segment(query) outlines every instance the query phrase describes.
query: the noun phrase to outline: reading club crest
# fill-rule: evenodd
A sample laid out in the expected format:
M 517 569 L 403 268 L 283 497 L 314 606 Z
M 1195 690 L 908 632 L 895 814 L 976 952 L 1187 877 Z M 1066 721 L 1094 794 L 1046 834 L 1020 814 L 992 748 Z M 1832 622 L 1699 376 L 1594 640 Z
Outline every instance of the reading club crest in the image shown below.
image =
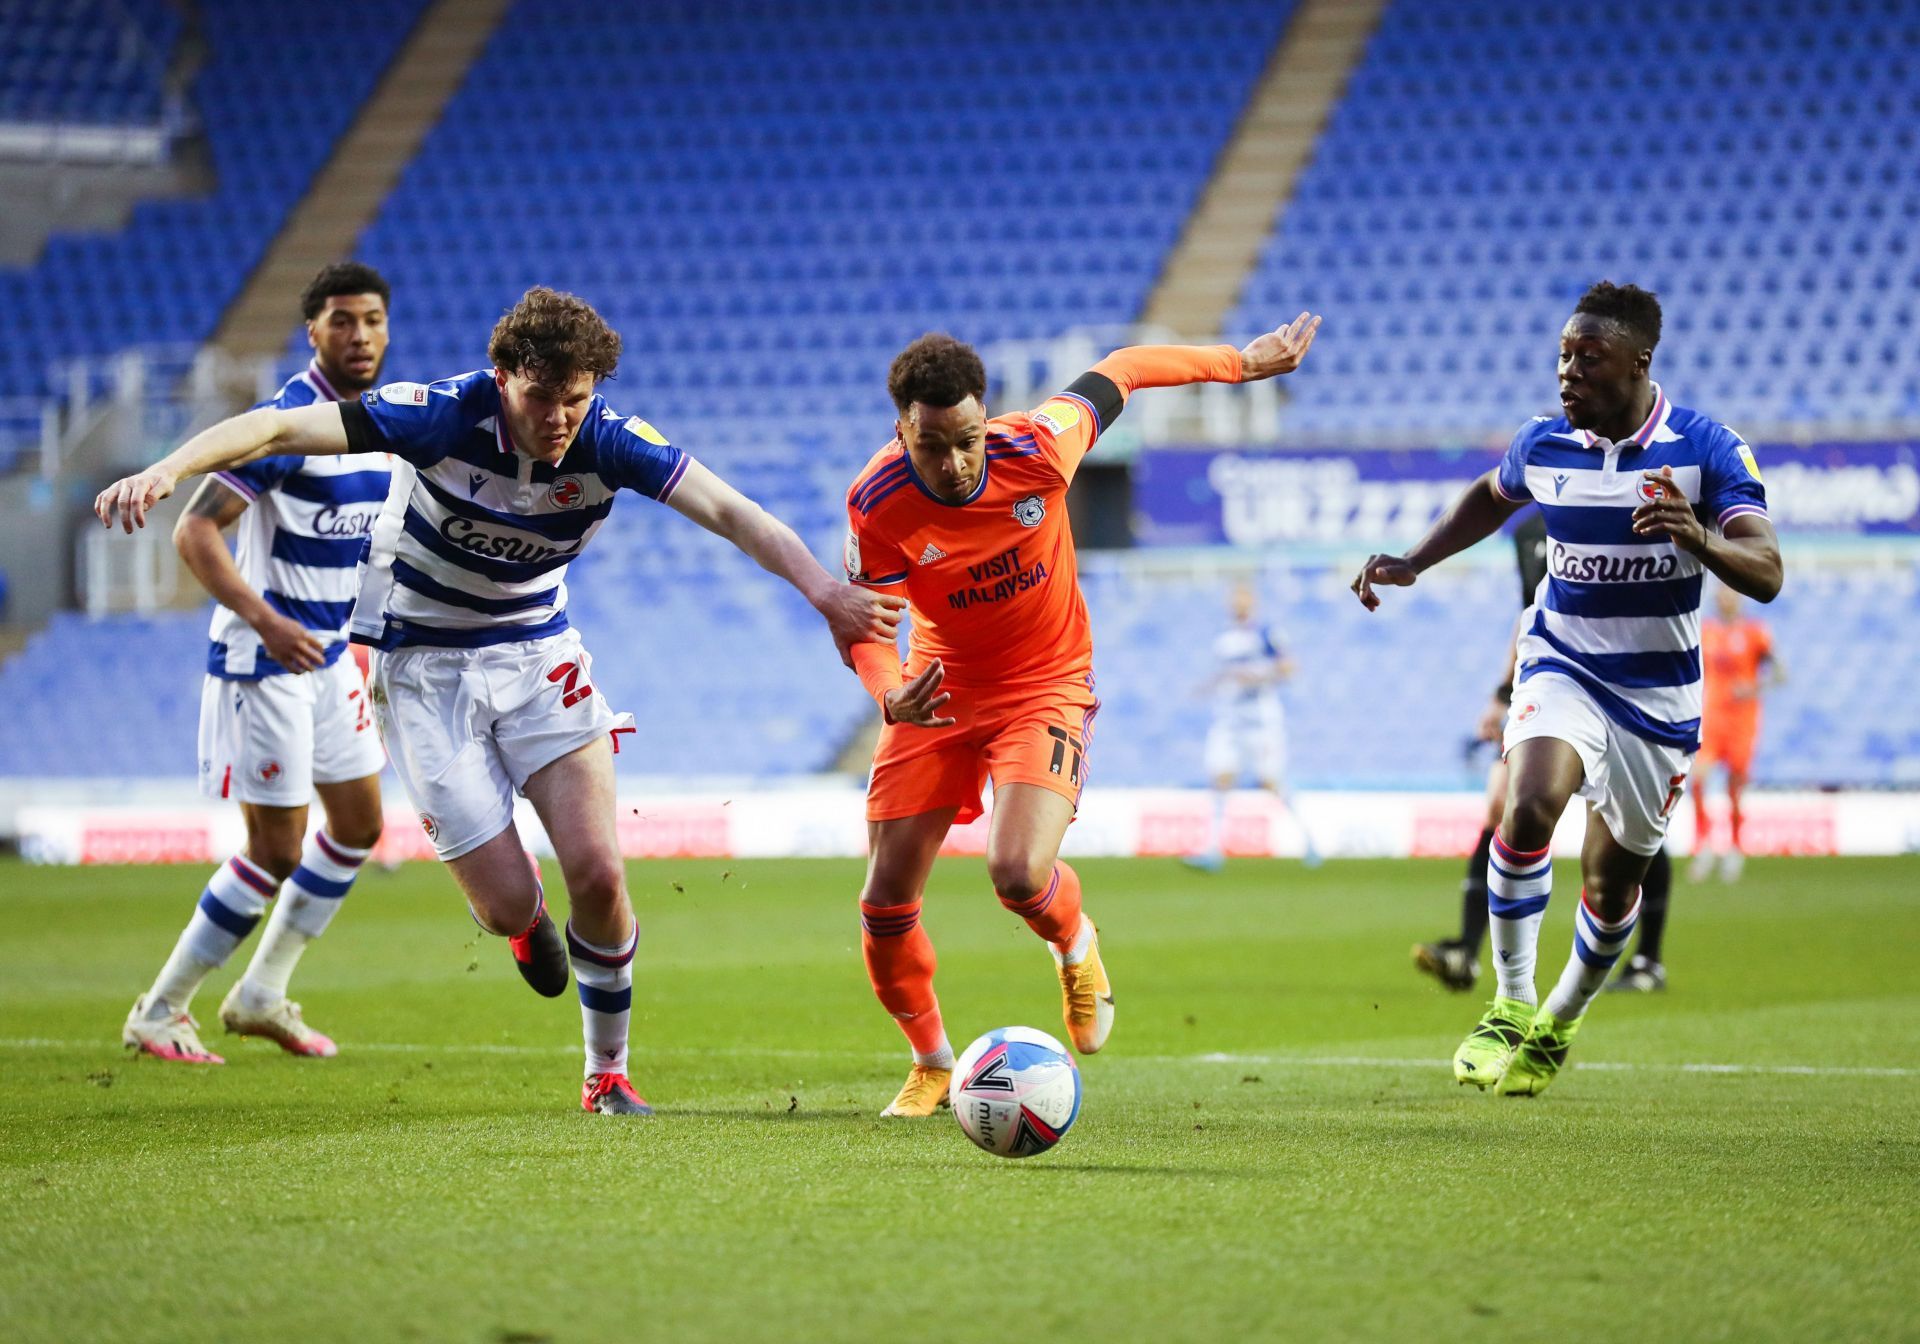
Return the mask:
M 578 477 L 572 476 L 564 476 L 556 479 L 550 486 L 548 492 L 549 500 L 555 507 L 569 509 L 579 507 L 584 500 L 584 489 Z
M 1014 504 L 1012 510 L 1014 518 L 1023 526 L 1028 528 L 1037 527 L 1045 518 L 1045 503 L 1039 495 L 1029 495 Z

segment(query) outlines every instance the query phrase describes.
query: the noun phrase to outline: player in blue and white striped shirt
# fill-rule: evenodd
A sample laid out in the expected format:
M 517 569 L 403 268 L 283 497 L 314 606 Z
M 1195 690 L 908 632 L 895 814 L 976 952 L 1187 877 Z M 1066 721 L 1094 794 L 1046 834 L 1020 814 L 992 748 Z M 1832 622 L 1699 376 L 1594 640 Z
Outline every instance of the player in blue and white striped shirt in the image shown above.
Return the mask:
M 574 296 L 534 288 L 498 322 L 488 346 L 493 368 L 430 384 L 395 383 L 347 404 L 250 413 L 202 432 L 155 467 L 102 491 L 95 508 L 105 524 L 143 525 L 146 510 L 186 476 L 235 467 L 275 452 L 321 457 L 384 449 L 402 461 L 371 539 L 352 625 L 355 639 L 377 645 L 371 694 L 385 744 L 427 831 L 483 927 L 510 937 L 523 976 L 542 994 L 563 993 L 571 960 L 582 1008 L 587 1063 L 582 1108 L 599 1113 L 650 1114 L 626 1075 L 635 929 L 615 827 L 612 740 L 633 721 L 609 709 L 591 681 L 590 660 L 567 622 L 565 572 L 625 488 L 658 500 L 726 539 L 801 591 L 824 617 L 844 659 L 853 642 L 892 642 L 904 601 L 832 579 L 790 529 L 680 451 L 644 420 L 614 412 L 594 389 L 617 365 L 621 340 L 587 304 Z M 571 909 L 564 943 L 549 914 L 514 822 L 514 795 L 526 796 L 546 829 L 567 880 Z
M 325 931 L 381 831 L 381 753 L 359 667 L 344 653 L 360 552 L 387 493 L 391 470 L 384 453 L 321 458 L 267 457 L 210 476 L 176 526 L 174 541 L 184 560 L 216 600 L 200 718 L 199 773 L 204 794 L 238 801 L 247 827 L 246 850 L 216 871 L 160 977 L 135 1004 L 122 1033 L 125 1043 L 162 1059 L 221 1063 L 199 1040 L 189 1008 L 193 993 L 260 921 L 270 899 L 280 892 L 249 968 L 220 1006 L 228 1031 L 271 1038 L 293 1054 L 330 1057 L 336 1049 L 285 996 L 289 978 L 307 943 Z M 388 344 L 389 285 L 370 267 L 345 262 L 323 268 L 301 297 L 313 360 L 261 406 L 286 411 L 348 400 L 376 382 Z M 326 813 L 325 826 L 307 839 L 308 806 L 317 792 Z M 236 550 L 229 554 L 222 532 L 237 528 Z
M 1548 531 L 1547 574 L 1521 622 L 1516 683 L 1505 734 L 1510 783 L 1503 817 L 1490 845 L 1489 914 L 1499 985 L 1496 1000 L 1454 1056 L 1457 1079 L 1509 1096 L 1543 1091 L 1560 1069 L 1583 1014 L 1627 944 L 1637 917 L 1640 884 L 1681 793 L 1700 737 L 1699 605 L 1704 572 L 1764 603 L 1780 592 L 1784 570 L 1754 455 L 1739 435 L 1699 413 L 1674 406 L 1648 375 L 1661 324 L 1660 305 L 1649 291 L 1602 282 L 1585 293 L 1561 333 L 1559 371 L 1563 416 L 1535 418 L 1518 432 L 1499 467 L 1476 481 L 1406 556 L 1372 556 L 1352 586 L 1368 610 L 1378 608 L 1375 585 L 1409 586 L 1426 569 L 1487 536 L 1526 502 L 1539 503 Z M 1562 813 L 1576 793 L 1589 802 L 1573 953 L 1555 989 L 1539 1004 L 1533 980 L 1538 930 L 1550 889 L 1552 836 Z

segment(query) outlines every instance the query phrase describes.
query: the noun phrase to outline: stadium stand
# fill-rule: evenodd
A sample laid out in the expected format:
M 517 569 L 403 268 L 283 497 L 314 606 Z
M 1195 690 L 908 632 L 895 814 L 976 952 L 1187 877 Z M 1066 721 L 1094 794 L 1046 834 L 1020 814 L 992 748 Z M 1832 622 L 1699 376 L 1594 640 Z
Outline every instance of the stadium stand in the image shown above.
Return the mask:
M 1552 340 L 1578 292 L 1602 276 L 1659 290 L 1669 316 L 1656 367 L 1680 400 L 1745 429 L 1805 422 L 1868 424 L 1920 419 L 1920 256 L 1920 9 L 1905 0 L 1779 0 L 1775 3 L 1681 0 L 1573 8 L 1507 0 L 1456 6 L 1397 0 L 1387 12 L 1243 292 L 1230 329 L 1246 334 L 1271 312 L 1309 307 L 1332 315 L 1312 377 L 1299 379 L 1285 429 L 1292 437 L 1427 436 L 1427 441 L 1507 434 L 1551 395 Z
M 431 376 L 479 366 L 489 325 L 529 282 L 588 294 L 625 334 L 628 358 L 609 398 L 652 419 L 797 528 L 820 556 L 837 555 L 849 473 L 886 434 L 885 366 L 898 344 L 932 326 L 984 343 L 1134 317 L 1287 13 L 1249 0 L 1050 5 L 1047 43 L 1032 9 L 998 0 L 970 21 L 957 58 L 929 68 L 902 63 L 926 18 L 906 2 L 672 5 L 629 20 L 582 0 L 524 0 L 507 19 L 363 240 L 362 254 L 395 278 L 400 376 Z M 1740 6 L 1708 0 L 1570 15 L 1508 0 L 1439 8 L 1401 0 L 1391 10 L 1242 300 L 1239 326 L 1319 306 L 1335 325 L 1291 393 L 1290 434 L 1504 436 L 1551 386 L 1546 342 L 1577 290 L 1605 269 L 1664 289 L 1672 317 L 1658 367 L 1682 398 L 1739 423 L 1839 410 L 1920 415 L 1910 231 L 1920 215 L 1912 67 L 1920 42 L 1903 6 L 1860 0 L 1846 25 L 1817 22 L 1833 5 Z M 626 500 L 572 573 L 573 617 L 596 653 L 595 682 L 643 727 L 618 764 L 625 775 L 772 776 L 824 769 L 872 709 L 797 596 L 667 510 Z M 1265 604 L 1300 660 L 1290 698 L 1293 781 L 1303 787 L 1471 785 L 1463 746 L 1497 670 L 1516 595 L 1507 566 L 1443 573 L 1369 619 L 1329 568 L 1274 562 L 1264 573 Z M 67 351 L 202 333 L 351 112 L 352 98 L 309 109 L 294 131 L 245 123 L 267 87 L 292 83 L 277 43 L 251 43 L 197 94 L 224 171 L 263 185 L 245 200 L 145 208 L 121 239 L 63 240 L 33 273 L 0 274 L 0 304 L 33 294 Z M 1766 612 L 1793 680 L 1769 699 L 1758 782 L 1869 787 L 1920 784 L 1920 727 L 1901 693 L 1919 674 L 1920 568 L 1909 559 L 1871 569 L 1808 568 Z M 0 694 L 40 710 L 0 740 L 0 775 L 188 775 L 207 636 L 199 613 L 140 620 L 59 618 L 0 670 Z M 1221 579 L 1086 556 L 1104 701 L 1092 771 L 1104 784 L 1200 784 L 1207 648 L 1225 616 Z M 1575 130 L 1565 99 L 1610 84 L 1567 55 L 1604 41 L 1627 57 L 1684 62 L 1691 78 L 1578 105 L 1615 122 Z M 1598 229 L 1581 213 L 1583 145 L 1643 143 L 1645 173 L 1671 190 L 1608 190 Z M 352 77 L 372 83 L 420 0 L 378 0 L 386 21 L 354 25 Z M 565 48 L 588 32 L 594 52 L 559 87 L 525 51 Z M 554 190 L 502 184 L 501 163 L 546 164 Z M 255 26 L 328 20 L 213 0 Z M 98 726 L 123 719 L 133 692 L 153 732 L 139 740 Z M 4 350 L 0 380 L 21 374 L 29 355 Z M 1806 340 L 1806 312 L 1840 337 Z M 979 70 L 1008 74 L 983 97 Z
M 250 0 L 197 0 L 196 7 L 211 50 L 189 96 L 211 153 L 219 187 L 206 199 L 148 202 L 136 207 L 127 229 L 113 236 L 56 235 L 34 267 L 0 269 L 0 311 L 35 313 L 34 340 L 0 345 L 0 388 L 11 395 L 58 394 L 53 366 L 76 357 L 105 355 L 135 344 L 198 343 L 206 336 L 412 26 L 425 0 L 363 0 L 350 8 L 254 3 Z M 156 41 L 171 41 L 179 25 L 171 6 L 156 0 L 78 5 L 0 0 L 8 25 L 4 88 L 10 114 L 65 115 L 68 94 L 41 96 L 38 89 L 95 90 L 71 95 L 93 111 L 146 106 L 144 85 L 120 99 L 121 84 L 98 84 L 99 39 L 120 29 L 87 19 L 94 11 L 137 14 Z M 325 95 L 313 91 L 314 54 L 331 50 L 344 58 L 329 64 Z M 16 49 L 13 25 L 17 5 L 32 47 Z
M 775 580 L 716 572 L 712 560 L 729 549 L 661 509 L 635 500 L 620 511 L 652 519 L 624 533 L 626 545 L 597 548 L 575 570 L 573 613 L 596 655 L 593 678 L 614 706 L 635 712 L 641 728 L 617 760 L 623 774 L 761 778 L 828 769 L 848 735 L 874 711 L 857 684 L 838 664 L 816 619 Z M 1262 577 L 1263 609 L 1284 635 L 1300 667 L 1287 692 L 1292 782 L 1303 787 L 1451 788 L 1474 782 L 1463 748 L 1500 668 L 1500 642 L 1514 615 L 1514 580 L 1509 566 L 1439 572 L 1417 588 L 1389 594 L 1390 611 L 1369 617 L 1344 589 L 1347 574 L 1320 567 L 1271 567 Z M 1907 689 L 1920 681 L 1920 642 L 1901 634 L 1920 627 L 1920 565 L 1797 570 L 1779 601 L 1763 610 L 1791 679 L 1767 698 L 1755 778 L 1761 786 L 1913 787 L 1920 784 L 1920 736 Z M 203 614 L 146 619 L 59 617 L 0 669 L 0 701 L 37 707 L 0 737 L 0 775 L 101 777 L 190 775 L 207 636 Z M 1225 583 L 1217 577 L 1154 578 L 1113 557 L 1087 557 L 1087 591 L 1094 618 L 1101 698 L 1092 778 L 1104 785 L 1201 785 L 1209 645 L 1224 621 Z M 800 513 L 802 485 L 784 500 L 771 477 L 746 484 Z M 621 582 L 644 550 L 650 578 Z M 106 729 L 140 715 L 140 735 Z
M 159 124 L 163 116 L 163 75 L 183 27 L 178 11 L 163 0 L 0 0 L 0 30 L 6 33 L 5 52 L 0 57 L 0 122 L 130 126 Z
M 408 367 L 451 373 L 482 364 L 486 330 L 527 284 L 547 283 L 589 296 L 622 333 L 628 349 L 617 396 L 696 448 L 693 429 L 750 415 L 861 420 L 846 465 L 888 420 L 883 378 L 892 353 L 922 331 L 942 327 L 973 341 L 1051 336 L 1071 324 L 1133 321 L 1291 9 L 1267 0 L 1200 0 L 1173 8 L 1153 0 L 1072 0 L 1039 8 L 1003 0 L 970 7 L 964 24 L 937 20 L 905 0 L 655 6 L 624 21 L 593 0 L 545 0 L 515 6 L 362 242 L 363 257 L 401 281 Z M 593 48 L 561 83 L 526 51 Z M 550 190 L 508 189 L 502 164 L 537 162 Z M 914 58 L 934 21 L 942 22 L 937 59 Z

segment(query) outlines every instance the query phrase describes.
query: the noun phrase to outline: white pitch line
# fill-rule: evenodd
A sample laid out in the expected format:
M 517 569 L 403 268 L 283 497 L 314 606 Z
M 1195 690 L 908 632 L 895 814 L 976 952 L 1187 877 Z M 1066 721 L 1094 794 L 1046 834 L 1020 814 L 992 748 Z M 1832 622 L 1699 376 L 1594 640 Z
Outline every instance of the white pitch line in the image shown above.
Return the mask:
M 1907 1067 L 1776 1065 L 1729 1063 L 1677 1063 L 1594 1061 L 1572 1061 L 1571 1068 L 1596 1071 L 1652 1071 L 1742 1075 L 1920 1077 L 1920 1068 Z M 1403 1067 L 1440 1068 L 1449 1065 L 1445 1059 L 1395 1058 L 1359 1056 L 1299 1056 L 1213 1053 L 1187 1057 L 1162 1057 L 1165 1062 L 1182 1062 L 1289 1067 Z
M 1197 1055 L 1118 1056 L 1101 1062 L 1144 1065 L 1224 1065 L 1275 1067 L 1376 1069 L 1389 1068 L 1444 1069 L 1447 1059 L 1361 1056 L 1318 1056 L 1211 1052 Z M 1621 1062 L 1617 1061 L 1574 1061 L 1570 1067 L 1590 1071 L 1635 1072 L 1675 1072 L 1704 1074 L 1829 1077 L 1920 1077 L 1920 1068 L 1892 1066 L 1819 1066 L 1786 1064 Z M 834 1059 L 887 1062 L 897 1059 L 894 1053 L 824 1050 L 765 1049 L 750 1047 L 642 1047 L 635 1049 L 639 1056 L 799 1059 Z M 435 1045 L 403 1042 L 361 1042 L 347 1047 L 352 1053 L 457 1054 L 557 1056 L 578 1054 L 578 1045 L 528 1045 L 476 1042 Z M 0 1038 L 0 1049 L 99 1049 L 106 1040 L 68 1040 L 44 1038 Z

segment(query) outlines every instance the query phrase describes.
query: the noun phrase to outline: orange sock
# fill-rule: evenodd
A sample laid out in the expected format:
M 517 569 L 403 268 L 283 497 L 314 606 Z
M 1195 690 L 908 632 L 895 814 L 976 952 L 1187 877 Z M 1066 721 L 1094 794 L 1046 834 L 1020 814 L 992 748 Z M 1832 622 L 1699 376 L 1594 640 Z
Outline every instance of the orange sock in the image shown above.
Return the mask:
M 1039 893 L 1026 901 L 1012 901 L 1003 896 L 999 898 L 1004 907 L 1024 919 L 1036 934 L 1062 951 L 1067 951 L 1080 928 L 1082 914 L 1081 883 L 1075 871 L 1065 862 L 1055 861 L 1051 882 Z
M 895 1018 L 918 1058 L 931 1058 L 950 1051 L 933 985 L 936 959 L 932 942 L 920 924 L 921 901 L 916 900 L 908 904 L 888 906 L 860 902 L 863 954 L 871 983 L 882 1006 Z

